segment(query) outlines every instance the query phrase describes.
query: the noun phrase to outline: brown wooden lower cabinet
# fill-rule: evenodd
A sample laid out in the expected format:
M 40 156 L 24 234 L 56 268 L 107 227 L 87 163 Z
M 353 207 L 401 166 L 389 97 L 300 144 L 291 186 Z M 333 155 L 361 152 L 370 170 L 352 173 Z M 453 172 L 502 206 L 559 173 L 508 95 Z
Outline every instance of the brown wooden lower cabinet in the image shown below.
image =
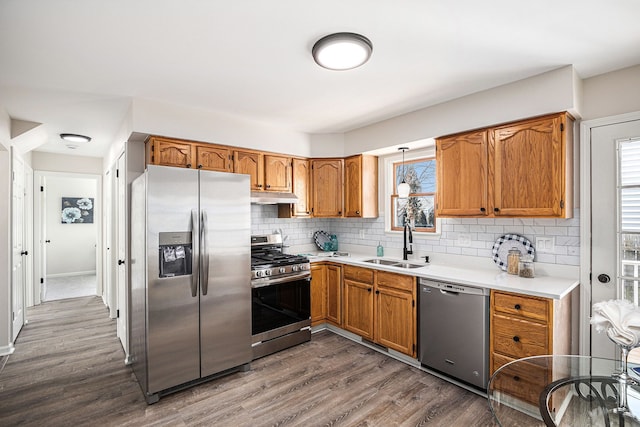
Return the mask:
M 311 268 L 311 320 L 312 326 L 326 322 L 329 322 L 337 326 L 342 326 L 342 266 L 329 263 L 312 263 Z
M 490 334 L 490 366 L 491 374 L 507 363 L 523 357 L 553 354 L 572 354 L 571 337 L 572 293 L 559 300 L 492 290 L 491 295 Z M 507 390 L 514 395 L 537 406 L 539 395 L 545 385 L 553 380 L 553 373 L 545 374 L 545 369 L 531 365 L 530 369 L 510 368 L 506 373 L 515 381 L 511 382 L 513 390 Z M 557 399 L 553 399 L 549 409 L 553 412 Z
M 415 278 L 411 276 L 351 266 L 344 266 L 344 328 L 349 331 L 383 346 L 414 357 L 416 356 L 417 328 L 416 323 L 416 296 L 417 292 Z

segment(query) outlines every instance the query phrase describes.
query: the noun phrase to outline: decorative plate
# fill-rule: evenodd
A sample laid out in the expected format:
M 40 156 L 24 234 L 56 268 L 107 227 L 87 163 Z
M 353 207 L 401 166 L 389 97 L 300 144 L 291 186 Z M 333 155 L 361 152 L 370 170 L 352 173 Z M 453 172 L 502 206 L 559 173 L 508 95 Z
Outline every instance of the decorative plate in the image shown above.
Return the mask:
M 331 241 L 330 236 L 327 232 L 320 230 L 314 233 L 313 237 L 315 242 L 319 249 L 324 251 L 324 244 Z
M 507 261 L 508 251 L 515 247 L 516 249 L 520 250 L 522 255 L 530 255 L 535 256 L 535 249 L 529 240 L 523 236 L 516 234 L 505 234 L 498 238 L 495 243 L 492 250 L 493 256 L 493 260 L 502 270 L 507 271 Z

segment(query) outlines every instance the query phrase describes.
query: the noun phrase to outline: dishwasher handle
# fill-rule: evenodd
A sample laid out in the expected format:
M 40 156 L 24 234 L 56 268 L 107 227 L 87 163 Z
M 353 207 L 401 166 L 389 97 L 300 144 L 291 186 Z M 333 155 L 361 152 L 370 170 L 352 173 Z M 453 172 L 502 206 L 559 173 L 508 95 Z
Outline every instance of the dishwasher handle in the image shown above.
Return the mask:
M 487 288 L 477 287 L 453 283 L 447 282 L 434 281 L 423 278 L 420 278 L 420 283 L 422 290 L 426 286 L 432 288 L 437 289 L 443 294 L 450 294 L 454 295 L 463 294 L 469 294 L 487 296 L 490 294 L 490 290 Z

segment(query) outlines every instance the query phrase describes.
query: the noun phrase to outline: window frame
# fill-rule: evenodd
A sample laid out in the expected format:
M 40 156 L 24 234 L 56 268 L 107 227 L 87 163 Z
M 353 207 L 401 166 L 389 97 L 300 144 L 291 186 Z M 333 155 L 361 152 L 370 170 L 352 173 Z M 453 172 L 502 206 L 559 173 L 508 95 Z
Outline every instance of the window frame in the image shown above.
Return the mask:
M 395 207 L 395 199 L 397 198 L 396 171 L 395 165 L 402 164 L 402 154 L 395 154 L 387 157 L 384 162 L 385 174 L 385 192 L 384 196 L 385 210 L 385 233 L 392 234 L 398 234 L 403 231 L 403 227 L 399 227 L 394 223 Z M 405 152 L 405 165 L 413 163 L 422 162 L 426 160 L 436 160 L 435 151 L 435 139 L 420 140 L 422 146 L 418 148 L 411 148 L 411 151 Z M 435 207 L 434 210 L 434 228 L 420 227 L 412 230 L 414 233 L 414 238 L 435 239 L 440 239 L 442 231 L 442 220 L 435 215 Z M 432 196 L 435 205 L 437 191 L 432 192 L 418 193 L 412 193 L 411 196 Z

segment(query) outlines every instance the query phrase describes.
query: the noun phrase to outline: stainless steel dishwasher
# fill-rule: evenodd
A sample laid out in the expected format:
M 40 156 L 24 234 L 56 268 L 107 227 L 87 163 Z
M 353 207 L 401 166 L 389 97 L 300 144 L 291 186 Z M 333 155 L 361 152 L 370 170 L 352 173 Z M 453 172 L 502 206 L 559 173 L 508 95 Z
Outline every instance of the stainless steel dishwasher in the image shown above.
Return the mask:
M 489 321 L 489 290 L 465 285 L 421 279 L 419 298 L 419 360 L 423 365 L 475 386 L 486 389 L 488 381 Z

